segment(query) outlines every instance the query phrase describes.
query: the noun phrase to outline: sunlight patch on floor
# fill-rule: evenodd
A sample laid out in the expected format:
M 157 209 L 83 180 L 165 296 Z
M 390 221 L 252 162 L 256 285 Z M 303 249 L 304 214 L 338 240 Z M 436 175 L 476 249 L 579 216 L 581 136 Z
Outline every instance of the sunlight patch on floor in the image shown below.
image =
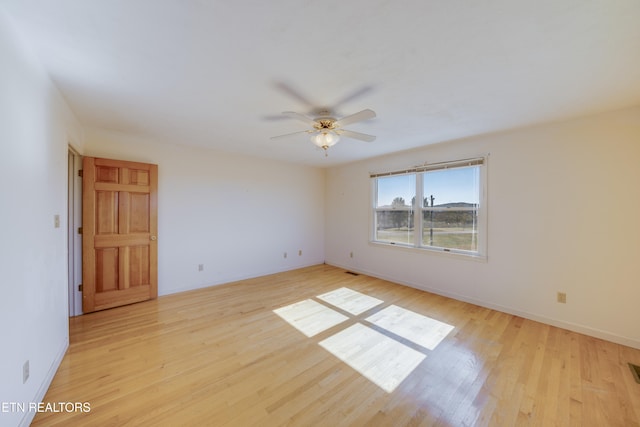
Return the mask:
M 368 379 L 390 394 L 427 356 L 359 323 L 357 323 L 320 342 L 319 345 L 347 364 Z
M 315 301 L 307 299 L 272 311 L 308 337 L 313 337 L 313 336 L 347 320 L 347 317 Z
M 394 305 L 390 306 L 365 319 L 369 322 L 394 334 L 411 341 L 432 351 L 455 327 L 445 323 Z
M 332 291 L 318 296 L 316 297 L 351 314 L 356 315 L 360 314 L 384 302 L 381 300 L 344 287 Z
M 391 305 L 367 317 L 364 321 L 380 329 L 376 330 L 361 323 L 356 323 L 319 342 L 318 344 L 372 382 L 389 393 L 393 392 L 404 379 L 427 357 L 425 351 L 434 349 L 455 327 L 395 305 Z M 383 301 L 347 288 L 343 287 L 316 297 L 321 303 L 313 299 L 308 299 L 272 311 L 308 337 L 312 337 L 350 319 L 357 320 L 357 316 L 385 302 Z M 401 338 L 408 340 L 426 350 L 411 347 L 410 343 L 403 344 Z M 323 303 L 341 310 L 351 316 L 347 316 L 330 308 Z

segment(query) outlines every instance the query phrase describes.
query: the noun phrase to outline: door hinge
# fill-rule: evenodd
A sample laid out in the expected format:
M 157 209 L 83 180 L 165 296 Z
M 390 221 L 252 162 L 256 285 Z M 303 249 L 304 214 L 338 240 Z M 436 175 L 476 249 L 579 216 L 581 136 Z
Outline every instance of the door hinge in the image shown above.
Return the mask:
M 79 227 L 78 230 L 78 234 L 83 234 L 83 227 Z
M 83 177 L 83 170 L 78 170 L 78 175 L 79 177 Z
M 78 291 L 81 292 L 83 291 L 83 286 L 84 285 L 80 284 L 78 286 Z

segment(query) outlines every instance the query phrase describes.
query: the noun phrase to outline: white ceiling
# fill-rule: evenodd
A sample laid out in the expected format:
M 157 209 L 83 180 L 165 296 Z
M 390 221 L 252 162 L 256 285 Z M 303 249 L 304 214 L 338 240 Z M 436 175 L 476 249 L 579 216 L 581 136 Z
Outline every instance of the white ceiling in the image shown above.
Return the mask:
M 157 139 L 319 166 L 328 166 L 463 137 L 579 116 L 640 104 L 640 0 L 408 0 L 404 1 L 374 0 L 250 0 L 2 0 L 0 4 L 41 60 L 83 125 Z M 379 136 L 371 144 L 344 138 L 325 156 L 303 135 L 273 142 L 268 137 L 305 129 L 304 123 L 279 115 L 288 110 L 309 114 L 321 107 L 331 107 L 339 117 L 370 107 L 379 117 L 347 128 Z

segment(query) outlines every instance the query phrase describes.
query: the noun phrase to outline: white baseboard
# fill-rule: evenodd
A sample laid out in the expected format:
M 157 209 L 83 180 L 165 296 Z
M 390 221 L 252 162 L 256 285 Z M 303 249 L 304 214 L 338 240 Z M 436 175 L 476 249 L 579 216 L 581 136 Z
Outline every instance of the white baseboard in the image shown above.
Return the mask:
M 313 266 L 323 264 L 325 260 L 318 260 L 271 270 L 260 271 L 255 273 L 229 276 L 213 282 L 189 285 L 185 287 L 159 290 L 158 292 L 158 296 L 163 296 L 183 292 L 211 287 L 259 277 L 290 271 Z
M 42 402 L 51 383 L 64 357 L 69 346 L 69 337 L 67 336 L 61 345 L 52 364 L 51 365 L 43 381 L 37 391 L 31 402 Z M 21 427 L 28 427 L 31 423 L 36 414 L 34 411 L 26 411 L 19 425 Z
M 496 304 L 490 302 L 453 293 L 415 283 L 408 282 L 371 271 L 359 269 L 353 269 L 352 267 L 327 261 L 327 264 L 348 270 L 417 289 L 487 308 L 557 327 L 630 347 L 640 349 L 640 341 L 621 336 L 610 332 L 583 325 L 552 318 Z

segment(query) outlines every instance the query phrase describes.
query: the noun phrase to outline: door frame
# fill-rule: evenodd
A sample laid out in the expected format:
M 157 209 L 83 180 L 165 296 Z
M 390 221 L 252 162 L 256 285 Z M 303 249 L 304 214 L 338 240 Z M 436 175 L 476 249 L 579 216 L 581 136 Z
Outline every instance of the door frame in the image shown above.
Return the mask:
M 79 288 L 82 282 L 82 235 L 78 232 L 82 225 L 82 177 L 79 175 L 82 168 L 82 157 L 69 143 L 68 152 L 68 189 L 67 226 L 68 237 L 67 246 L 68 270 L 68 295 L 69 317 L 79 316 L 83 314 L 82 307 L 82 293 Z

